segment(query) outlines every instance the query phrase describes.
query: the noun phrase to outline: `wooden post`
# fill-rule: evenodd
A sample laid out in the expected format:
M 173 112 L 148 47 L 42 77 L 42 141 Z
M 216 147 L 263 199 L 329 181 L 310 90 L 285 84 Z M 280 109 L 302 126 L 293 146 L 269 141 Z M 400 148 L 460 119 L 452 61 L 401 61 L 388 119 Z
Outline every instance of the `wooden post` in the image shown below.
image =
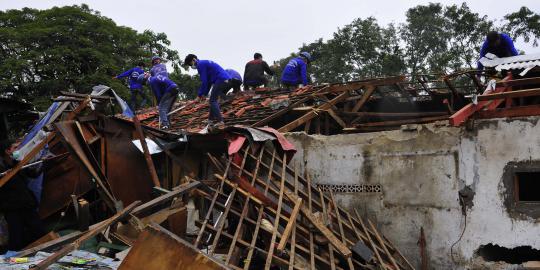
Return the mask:
M 153 161 L 149 152 L 148 147 L 146 143 L 144 134 L 142 130 L 140 122 L 137 116 L 136 114 L 133 118 L 133 122 L 135 126 L 141 145 L 143 149 L 145 159 L 148 166 L 151 177 L 155 187 L 161 187 L 161 185 L 155 169 Z

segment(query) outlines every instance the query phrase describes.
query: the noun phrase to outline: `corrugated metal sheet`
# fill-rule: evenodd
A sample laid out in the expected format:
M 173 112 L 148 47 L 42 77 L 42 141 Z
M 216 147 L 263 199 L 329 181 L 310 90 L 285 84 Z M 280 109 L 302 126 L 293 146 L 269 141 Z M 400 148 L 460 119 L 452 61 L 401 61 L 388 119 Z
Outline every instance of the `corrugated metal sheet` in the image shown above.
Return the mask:
M 536 60 L 523 62 L 507 63 L 501 64 L 495 67 L 496 70 L 499 71 L 504 70 L 519 69 L 523 69 L 532 68 L 536 66 L 540 66 L 540 59 Z
M 496 70 L 501 71 L 499 70 L 520 69 L 524 69 L 531 68 L 536 66 L 540 66 L 540 54 L 534 54 L 513 56 L 513 57 L 498 58 L 491 54 L 489 54 L 479 60 L 484 66 L 489 67 L 495 67 Z

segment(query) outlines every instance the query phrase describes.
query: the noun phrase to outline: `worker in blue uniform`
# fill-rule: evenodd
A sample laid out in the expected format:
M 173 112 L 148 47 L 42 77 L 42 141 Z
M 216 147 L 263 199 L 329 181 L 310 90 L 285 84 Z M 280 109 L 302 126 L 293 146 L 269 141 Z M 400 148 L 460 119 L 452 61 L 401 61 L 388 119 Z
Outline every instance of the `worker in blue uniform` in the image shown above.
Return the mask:
M 201 81 L 201 85 L 198 91 L 198 98 L 202 100 L 209 94 L 209 105 L 210 109 L 208 123 L 208 128 L 223 128 L 224 124 L 222 115 L 220 111 L 220 107 L 218 99 L 229 91 L 232 87 L 231 76 L 218 64 L 210 60 L 199 60 L 195 54 L 190 54 L 186 56 L 183 64 L 197 70 Z
M 171 110 L 174 103 L 178 96 L 178 87 L 176 83 L 175 83 L 167 77 L 162 75 L 152 76 L 148 73 L 144 73 L 138 77 L 138 81 L 144 84 L 145 82 L 148 83 L 158 102 L 158 108 L 160 120 L 160 124 L 161 128 L 165 130 L 170 128 L 170 123 L 168 114 Z
M 241 92 L 242 78 L 240 74 L 240 73 L 232 69 L 226 69 L 225 71 L 228 73 L 231 78 L 231 84 L 233 91 L 233 93 Z
M 144 73 L 144 69 L 145 65 L 143 62 L 139 62 L 136 67 L 134 67 L 112 78 L 115 79 L 121 79 L 127 77 L 129 82 L 129 86 L 131 94 L 130 105 L 132 110 L 136 111 L 139 106 L 137 106 L 137 94 L 141 97 L 140 107 L 145 107 L 147 100 L 147 98 L 144 92 L 143 87 L 137 80 L 139 76 Z
M 161 57 L 157 56 L 153 56 L 151 59 L 152 67 L 150 71 L 150 75 L 153 76 L 161 75 L 168 78 L 169 74 L 165 65 L 165 64 L 162 63 L 162 61 Z
M 308 84 L 307 70 L 307 66 L 311 61 L 311 55 L 306 52 L 301 52 L 298 57 L 291 59 L 285 67 L 282 74 L 281 81 L 282 85 L 288 88 L 292 89 L 304 86 Z
M 489 53 L 493 54 L 500 58 L 505 57 L 515 56 L 519 54 L 515 47 L 512 39 L 508 35 L 503 33 L 499 33 L 495 31 L 492 31 L 488 33 L 480 51 L 480 59 L 485 56 Z M 483 70 L 483 65 L 478 61 L 478 70 Z

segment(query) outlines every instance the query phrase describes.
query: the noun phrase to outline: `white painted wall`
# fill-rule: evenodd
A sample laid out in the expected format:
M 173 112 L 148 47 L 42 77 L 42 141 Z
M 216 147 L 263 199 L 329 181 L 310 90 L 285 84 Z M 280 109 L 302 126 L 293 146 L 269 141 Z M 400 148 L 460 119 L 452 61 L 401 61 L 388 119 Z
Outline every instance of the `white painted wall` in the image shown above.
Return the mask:
M 299 150 L 293 161 L 302 167 L 307 166 L 314 182 L 330 184 L 381 184 L 384 192 L 376 194 L 338 194 L 337 199 L 345 207 L 351 210 L 355 208 L 362 214 L 374 220 L 390 240 L 415 264 L 419 266 L 419 248 L 417 244 L 421 225 L 425 231 L 431 269 L 467 269 L 471 267 L 475 251 L 479 246 L 490 243 L 510 248 L 527 245 L 540 250 L 540 223 L 532 219 L 515 219 L 510 217 L 504 205 L 502 177 L 505 165 L 512 161 L 540 160 L 540 117 L 531 117 L 511 120 L 491 120 L 477 121 L 474 131 L 446 126 L 442 123 L 422 125 L 415 131 L 396 131 L 328 136 L 313 136 L 302 133 L 292 133 L 285 135 Z M 458 191 L 466 185 L 470 185 L 476 193 L 473 201 L 474 205 L 467 213 L 466 229 L 462 239 L 454 248 L 455 263 L 450 257 L 450 247 L 459 237 L 463 229 L 464 217 L 461 213 Z

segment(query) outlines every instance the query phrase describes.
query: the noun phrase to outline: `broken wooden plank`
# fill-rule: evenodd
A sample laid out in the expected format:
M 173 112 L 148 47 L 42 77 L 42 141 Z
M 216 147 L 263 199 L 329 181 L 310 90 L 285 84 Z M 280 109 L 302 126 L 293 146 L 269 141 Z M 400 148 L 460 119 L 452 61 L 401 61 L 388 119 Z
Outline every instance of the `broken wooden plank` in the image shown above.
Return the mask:
M 535 89 L 520 90 L 490 94 L 482 95 L 478 96 L 477 99 L 479 101 L 483 101 L 500 99 L 509 98 L 528 97 L 533 96 L 540 96 L 540 88 L 533 88 Z
M 140 201 L 136 201 L 124 209 L 105 221 L 95 228 L 85 233 L 72 243 L 69 244 L 64 247 L 36 265 L 29 269 L 38 270 L 43 270 L 70 252 L 79 248 L 82 243 L 92 237 L 93 237 L 104 230 L 108 227 L 117 222 L 131 212 L 136 206 L 140 204 Z
M 314 110 L 307 113 L 295 120 L 278 129 L 278 131 L 283 133 L 286 132 L 290 131 L 297 127 L 314 118 L 318 115 L 317 114 Z M 333 99 L 328 102 L 323 104 L 316 109 L 318 110 L 322 110 L 323 111 L 329 109 L 333 105 L 343 100 L 349 96 L 349 92 L 345 91 Z
M 258 210 L 258 215 L 255 227 L 255 230 L 253 234 L 252 240 L 249 244 L 248 249 L 248 253 L 244 267 L 244 270 L 248 270 L 250 266 L 252 257 L 256 247 L 255 248 L 256 241 L 257 241 L 261 223 L 262 223 L 262 218 L 265 206 L 261 205 Z M 267 177 L 265 189 L 264 193 L 265 197 L 268 194 L 269 186 L 271 179 L 276 157 L 276 149 L 273 150 L 269 167 L 270 169 Z M 259 157 L 259 163 L 262 164 L 261 160 Z M 261 149 L 262 153 L 265 149 Z M 253 177 L 255 178 L 258 176 L 254 175 Z
M 327 228 L 327 227 L 323 222 L 304 206 L 301 206 L 301 211 L 304 216 L 323 234 L 338 251 L 342 255 L 346 258 L 349 258 L 352 254 L 349 248 L 335 236 L 331 230 Z M 290 200 L 296 201 L 297 197 L 293 194 L 287 191 L 285 193 Z
M 445 116 L 441 116 L 427 117 L 410 119 L 396 120 L 391 121 L 373 122 L 361 124 L 356 125 L 355 127 L 360 128 L 373 127 L 394 126 L 407 124 L 422 123 L 426 123 L 444 120 L 448 120 L 448 115 L 443 115 Z
M 285 229 L 282 235 L 282 237 L 278 245 L 277 250 L 282 253 L 284 249 L 292 230 L 296 222 L 297 216 L 299 212 L 302 205 L 302 200 L 301 198 L 297 198 L 296 202 L 290 217 L 289 220 L 290 220 Z
M 347 126 L 347 125 L 343 119 L 341 119 L 333 109 L 328 109 L 327 112 L 341 127 L 346 128 Z
M 213 255 L 217 246 L 222 232 L 225 225 L 225 222 L 227 219 L 228 214 L 234 201 L 234 199 L 237 189 L 237 185 L 235 185 L 232 191 L 229 195 L 226 202 L 225 209 L 218 217 L 216 221 L 216 224 L 212 227 L 216 228 L 217 231 L 214 237 L 214 239 L 211 245 L 210 246 L 209 255 Z M 218 192 L 220 191 L 215 191 Z
M 446 115 L 449 113 L 445 111 L 443 112 L 342 112 L 338 113 L 340 114 L 348 116 L 353 116 L 374 117 L 416 117 L 437 116 Z
M 362 220 L 357 210 L 355 209 L 354 208 L 355 213 L 364 233 L 367 237 L 372 249 L 372 251 L 374 251 L 380 265 L 383 269 L 383 270 L 387 269 L 385 264 L 382 258 L 377 249 L 377 247 L 373 240 L 371 238 L 370 234 Z
M 138 215 L 148 210 L 157 205 L 170 201 L 179 196 L 201 185 L 200 181 L 194 181 L 187 184 L 182 185 L 170 192 L 138 206 L 132 211 L 131 215 Z
M 143 150 L 143 152 L 149 171 L 153 182 L 155 187 L 161 187 L 160 181 L 157 175 L 157 173 L 151 156 L 149 152 L 149 151 L 141 125 L 137 115 L 135 115 L 132 119 Z
M 335 201 L 334 195 L 331 189 L 330 192 L 330 196 L 333 207 L 335 210 L 335 214 L 337 217 L 339 229 L 339 234 L 340 232 L 342 242 L 346 243 L 346 238 L 343 227 L 342 223 L 340 210 Z M 350 269 L 354 269 L 353 263 L 351 258 L 347 258 L 347 262 L 349 266 Z
M 276 238 L 278 233 L 280 216 L 283 203 L 285 188 L 286 169 L 285 166 L 282 166 L 282 172 L 280 184 L 278 203 L 278 206 L 276 212 L 276 217 L 274 222 L 272 236 L 268 252 L 269 254 L 267 257 L 264 270 L 269 270 L 271 266 L 273 254 L 274 253 L 275 245 Z M 287 160 L 286 157 L 287 153 L 284 153 L 284 155 L 283 160 Z
M 368 222 L 375 235 L 376 238 L 382 246 L 386 254 L 389 258 L 395 270 L 396 269 L 400 269 L 393 257 L 391 253 L 388 250 L 383 240 L 376 229 L 372 222 L 368 219 Z
M 363 94 L 362 93 L 362 98 L 358 101 L 351 111 L 352 112 L 356 112 L 360 110 L 363 105 L 367 102 L 373 93 L 376 89 L 376 88 L 377 87 L 369 85 L 371 86 L 367 86 Z
M 194 245 L 197 249 L 199 245 L 199 244 L 201 240 L 209 220 L 212 214 L 213 209 L 218 197 L 220 192 L 218 191 L 221 191 L 223 186 L 223 182 L 221 182 L 219 188 L 215 193 L 213 197 L 207 213 L 206 214 L 202 225 L 196 239 L 195 240 Z M 229 159 L 226 169 L 225 169 L 223 174 L 223 178 L 225 178 L 229 172 L 230 166 L 232 163 L 232 159 Z

